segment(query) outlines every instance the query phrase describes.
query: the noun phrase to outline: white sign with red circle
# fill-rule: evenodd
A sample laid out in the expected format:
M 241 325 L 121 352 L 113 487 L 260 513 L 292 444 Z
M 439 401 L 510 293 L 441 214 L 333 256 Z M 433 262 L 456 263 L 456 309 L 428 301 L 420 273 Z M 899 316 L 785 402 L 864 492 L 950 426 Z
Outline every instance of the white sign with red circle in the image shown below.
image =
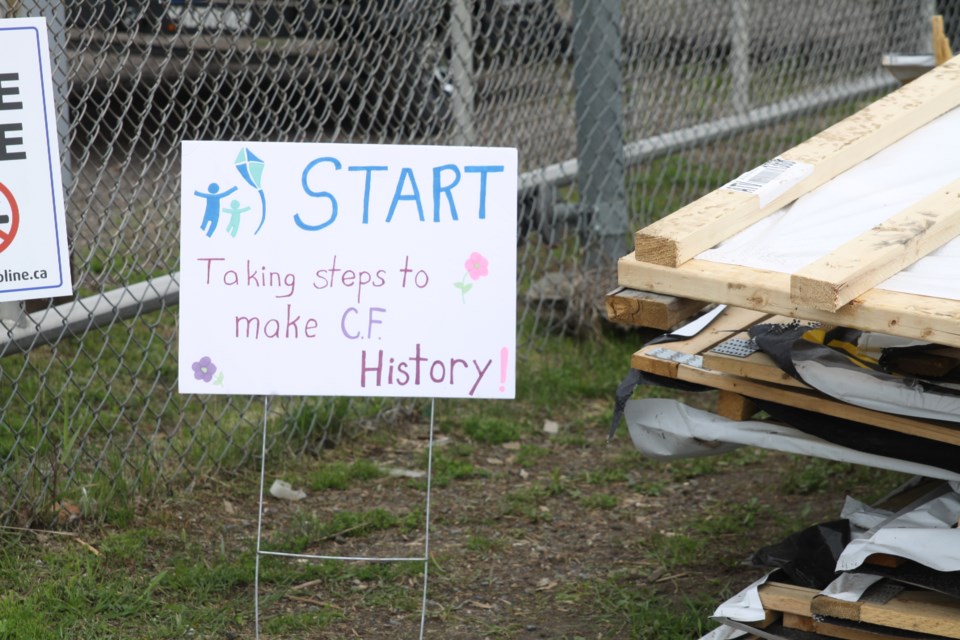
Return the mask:
M 0 57 L 0 301 L 12 301 L 60 296 L 72 293 L 57 126 L 46 23 L 43 18 L 0 19 L 0 50 L 11 54 Z

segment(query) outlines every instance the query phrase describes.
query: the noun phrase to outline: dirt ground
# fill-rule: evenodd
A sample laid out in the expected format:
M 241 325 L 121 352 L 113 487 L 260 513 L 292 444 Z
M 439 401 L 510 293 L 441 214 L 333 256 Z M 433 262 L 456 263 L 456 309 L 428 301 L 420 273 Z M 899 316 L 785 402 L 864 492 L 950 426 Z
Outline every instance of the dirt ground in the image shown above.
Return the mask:
M 715 606 L 765 572 L 742 563 L 753 551 L 809 524 L 838 517 L 844 494 L 867 498 L 884 489 L 890 478 L 846 465 L 835 465 L 756 450 L 740 450 L 721 457 L 668 463 L 643 459 L 635 452 L 623 425 L 613 443 L 605 443 L 610 404 L 596 401 L 586 419 L 545 425 L 549 431 L 526 435 L 521 442 L 477 443 L 456 430 L 436 434 L 431 511 L 428 609 L 424 637 L 446 639 L 518 638 L 522 639 L 697 638 L 715 625 L 707 619 Z M 418 638 L 423 563 L 409 563 L 404 571 L 336 581 L 319 579 L 306 568 L 312 561 L 270 559 L 272 572 L 281 564 L 289 577 L 283 588 L 267 580 L 261 591 L 264 638 Z M 190 537 L 232 550 L 250 549 L 256 534 L 257 476 L 252 473 L 228 481 L 210 480 L 169 505 L 169 513 L 153 512 L 152 522 L 171 521 Z M 287 540 L 306 518 L 324 521 L 343 511 L 382 509 L 392 514 L 415 513 L 424 506 L 424 480 L 387 476 L 352 482 L 348 488 L 312 491 L 299 503 L 267 498 L 264 520 L 264 541 Z M 372 460 L 385 469 L 422 470 L 429 435 L 426 424 L 410 424 L 376 436 L 360 434 L 307 465 L 268 459 L 267 483 L 282 477 L 296 485 L 314 469 L 332 461 Z M 302 552 L 317 555 L 399 557 L 423 556 L 423 527 L 390 527 L 360 536 L 349 528 L 304 543 Z M 312 612 L 328 612 L 323 623 L 286 631 L 280 620 Z M 225 635 L 229 638 L 253 637 L 251 625 L 244 623 Z M 245 591 L 228 596 L 251 601 L 252 594 Z

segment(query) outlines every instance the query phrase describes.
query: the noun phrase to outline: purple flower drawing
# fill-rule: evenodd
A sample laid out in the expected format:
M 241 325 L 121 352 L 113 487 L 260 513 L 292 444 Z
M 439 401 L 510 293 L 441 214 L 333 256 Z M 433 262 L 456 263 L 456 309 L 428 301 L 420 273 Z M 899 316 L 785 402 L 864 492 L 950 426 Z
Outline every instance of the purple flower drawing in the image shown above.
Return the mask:
M 217 368 L 209 356 L 205 356 L 192 364 L 195 379 L 204 381 L 208 383 L 212 381 L 214 375 L 217 371 Z
M 488 268 L 489 262 L 483 255 L 477 252 L 472 252 L 469 257 L 465 262 L 466 273 L 463 276 L 460 282 L 455 282 L 453 285 L 461 291 L 462 302 L 466 303 L 465 294 L 472 289 L 473 284 L 467 282 L 468 276 L 471 280 L 475 281 L 488 275 Z

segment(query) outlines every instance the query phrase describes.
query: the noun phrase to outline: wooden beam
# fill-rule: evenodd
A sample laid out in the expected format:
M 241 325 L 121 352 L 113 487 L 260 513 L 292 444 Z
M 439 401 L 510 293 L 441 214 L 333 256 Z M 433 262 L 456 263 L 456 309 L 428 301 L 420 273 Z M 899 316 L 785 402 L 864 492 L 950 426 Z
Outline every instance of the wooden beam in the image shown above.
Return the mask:
M 916 638 L 916 635 L 905 635 L 904 631 L 876 626 L 829 618 L 817 617 L 812 620 L 814 632 L 818 634 L 816 638 L 835 638 L 843 640 L 905 640 L 905 638 Z
M 606 294 L 605 303 L 608 320 L 621 324 L 665 330 L 671 329 L 705 307 L 708 303 L 701 301 L 640 291 L 620 287 Z
M 790 613 L 783 613 L 782 623 L 785 628 L 794 629 L 807 632 L 815 632 L 813 619 L 808 616 L 802 616 Z
M 931 17 L 931 25 L 934 55 L 936 64 L 940 65 L 946 62 L 952 57 L 952 53 L 949 40 L 946 36 L 944 30 L 944 23 L 942 15 L 935 15 Z
M 819 592 L 814 589 L 771 581 L 759 586 L 758 591 L 760 599 L 764 609 L 782 612 L 808 618 L 812 616 L 811 607 L 811 601 Z
M 678 266 L 833 178 L 960 104 L 960 61 L 952 59 L 779 156 L 783 160 L 810 166 L 810 173 L 778 194 L 772 194 L 762 202 L 759 195 L 721 187 L 641 230 L 635 236 L 635 255 L 637 260 L 668 266 Z
M 960 234 L 960 180 L 957 180 L 890 218 L 884 222 L 793 274 L 790 279 L 791 300 L 797 304 L 827 311 L 834 311 L 933 251 Z
M 936 298 L 871 289 L 833 313 L 797 304 L 790 298 L 790 275 L 693 259 L 677 269 L 643 262 L 631 254 L 620 259 L 618 265 L 618 280 L 620 285 L 635 289 L 716 302 L 807 320 L 918 339 L 960 348 L 960 301 Z
M 812 388 L 808 385 L 786 373 L 766 354 L 761 351 L 757 351 L 745 357 L 740 357 L 724 354 L 712 350 L 703 353 L 703 364 L 704 368 L 751 379 L 786 386 L 791 386 L 806 389 Z M 763 323 L 788 323 L 789 319 L 779 316 L 772 316 Z M 747 341 L 751 338 L 746 331 L 734 335 L 730 338 Z
M 866 602 L 861 603 L 860 620 L 863 622 L 950 638 L 960 639 L 960 601 L 946 594 L 930 591 L 905 591 L 883 605 Z
M 716 414 L 730 420 L 741 421 L 748 420 L 759 412 L 759 409 L 753 401 L 739 394 L 724 390 L 720 390 L 718 397 Z
M 734 333 L 742 328 L 751 326 L 770 317 L 762 312 L 733 307 L 724 310 L 711 324 L 696 335 L 689 339 L 680 341 L 661 343 L 663 347 L 683 353 L 693 355 L 698 355 L 702 352 L 727 339 Z M 671 378 L 676 378 L 679 362 L 654 358 L 650 363 L 645 371 L 653 374 Z M 651 345 L 648 349 L 655 349 L 658 345 Z
M 910 590 L 902 592 L 883 604 L 866 601 L 854 602 L 842 601 L 819 594 L 813 598 L 810 605 L 811 611 L 814 615 L 874 624 L 886 627 L 934 635 L 940 637 L 960 639 L 960 601 L 946 594 L 925 590 Z
M 806 391 L 796 388 L 779 386 L 721 373 L 664 359 L 650 354 L 658 348 L 670 349 L 670 343 L 648 346 L 633 354 L 630 366 L 639 370 L 698 384 L 715 389 L 734 392 L 751 398 L 770 401 L 801 409 L 857 422 L 879 428 L 960 446 L 960 430 L 956 426 L 923 421 L 918 419 L 875 411 L 831 399 L 818 392 Z

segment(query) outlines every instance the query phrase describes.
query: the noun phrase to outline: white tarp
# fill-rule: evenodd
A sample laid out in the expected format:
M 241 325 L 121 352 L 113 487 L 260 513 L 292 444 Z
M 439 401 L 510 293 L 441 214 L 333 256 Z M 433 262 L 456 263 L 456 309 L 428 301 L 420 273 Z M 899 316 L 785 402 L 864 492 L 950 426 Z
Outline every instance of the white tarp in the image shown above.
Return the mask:
M 921 503 L 914 508 L 893 516 L 864 535 L 853 539 L 844 550 L 837 563 L 837 571 L 847 571 L 859 567 L 868 556 L 875 553 L 883 553 L 906 558 L 938 571 L 960 571 L 960 531 L 955 526 L 960 516 L 960 496 L 954 490 Z
M 700 254 L 699 259 L 791 274 L 886 220 L 960 177 L 960 154 L 944 140 L 955 140 L 960 130 L 960 109 L 954 109 L 795 201 L 713 248 Z M 960 300 L 960 279 L 954 277 L 960 266 L 960 239 L 955 239 L 877 287 L 901 292 Z
M 960 422 L 960 396 L 926 387 L 916 379 L 876 374 L 866 371 L 862 374 L 815 360 L 795 360 L 794 365 L 803 381 L 825 394 L 850 404 L 882 412 L 931 420 Z
M 705 411 L 694 409 L 674 400 L 647 398 L 628 401 L 625 408 L 625 417 L 633 444 L 640 451 L 659 458 L 686 457 L 727 452 L 739 445 L 753 446 L 779 451 L 863 465 L 944 480 L 960 480 L 960 474 L 931 466 L 858 451 L 822 440 L 794 428 L 761 421 L 733 421 Z

